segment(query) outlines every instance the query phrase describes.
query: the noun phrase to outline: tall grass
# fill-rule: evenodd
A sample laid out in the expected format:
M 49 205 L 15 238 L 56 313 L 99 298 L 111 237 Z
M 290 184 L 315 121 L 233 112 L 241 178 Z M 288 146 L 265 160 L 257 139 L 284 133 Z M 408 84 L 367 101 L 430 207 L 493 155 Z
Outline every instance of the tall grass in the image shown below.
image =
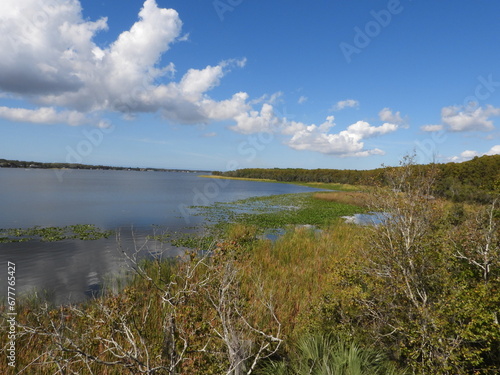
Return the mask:
M 80 373 L 121 374 L 126 367 L 132 373 L 139 373 L 140 363 L 121 362 L 109 365 L 116 360 L 104 340 L 115 340 L 124 351 L 137 351 L 137 358 L 147 358 L 151 365 L 168 366 L 170 360 L 169 353 L 174 349 L 180 351 L 180 336 L 189 338 L 189 353 L 185 361 L 178 366 L 177 373 L 221 373 L 226 364 L 220 355 L 225 348 L 213 334 L 216 324 L 217 314 L 201 290 L 217 287 L 218 280 L 213 272 L 227 262 L 233 262 L 238 272 L 236 287 L 239 298 L 238 308 L 248 314 L 247 321 L 266 332 L 271 332 L 275 325 L 274 316 L 268 313 L 269 305 L 263 302 L 271 299 L 273 312 L 281 324 L 281 330 L 285 343 L 281 354 L 293 356 L 304 342 L 311 330 L 316 328 L 314 315 L 335 277 L 335 265 L 357 256 L 359 248 L 365 247 L 364 229 L 336 220 L 321 228 L 293 227 L 275 241 L 256 239 L 260 229 L 256 225 L 234 224 L 211 251 L 216 254 L 215 267 L 205 263 L 191 274 L 190 285 L 176 301 L 175 306 L 167 303 L 165 298 L 178 292 L 187 279 L 178 277 L 199 257 L 194 251 L 185 261 L 146 261 L 136 264 L 136 273 L 118 294 L 110 288 L 104 295 L 77 306 L 50 307 L 37 298 L 19 304 L 17 312 L 19 325 L 17 367 L 15 371 L 0 362 L 0 373 L 48 374 L 73 372 Z M 180 330 L 172 340 L 167 332 L 173 324 L 171 318 L 175 312 L 175 326 Z M 7 343 L 7 330 L 1 329 L 0 340 Z M 75 349 L 69 351 L 73 346 L 96 359 L 91 361 Z M 136 348 L 129 338 L 130 334 L 141 344 Z M 210 277 L 213 287 L 205 282 Z M 212 266 L 212 275 L 206 274 Z
M 255 298 L 257 293 L 256 284 L 263 286 L 259 292 L 272 296 L 278 318 L 284 323 L 284 334 L 291 338 L 299 337 L 308 327 L 308 319 L 320 303 L 326 291 L 332 270 L 332 265 L 339 259 L 350 258 L 363 243 L 363 238 L 360 234 L 360 228 L 339 221 L 322 231 L 308 228 L 299 228 L 290 230 L 276 241 L 259 241 L 253 244 L 252 248 L 239 261 L 243 276 L 243 286 L 246 294 Z

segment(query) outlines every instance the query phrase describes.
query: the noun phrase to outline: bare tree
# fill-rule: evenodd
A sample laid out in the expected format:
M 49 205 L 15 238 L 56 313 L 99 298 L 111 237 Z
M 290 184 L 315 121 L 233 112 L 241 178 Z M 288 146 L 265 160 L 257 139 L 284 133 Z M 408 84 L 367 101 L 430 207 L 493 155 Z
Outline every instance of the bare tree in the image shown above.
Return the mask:
M 281 325 L 274 312 L 272 304 L 268 301 L 262 302 L 275 323 L 275 333 L 268 333 L 252 324 L 249 319 L 242 311 L 242 305 L 243 297 L 238 286 L 238 271 L 234 261 L 228 260 L 212 269 L 214 280 L 218 280 L 215 286 L 205 288 L 206 295 L 216 313 L 215 321 L 211 323 L 214 331 L 226 347 L 226 353 L 229 365 L 226 371 L 227 375 L 236 375 L 251 374 L 260 360 L 270 357 L 277 352 L 282 342 L 281 335 Z
M 406 156 L 398 167 L 388 168 L 385 178 L 389 186 L 374 190 L 371 208 L 377 218 L 369 229 L 369 246 L 366 251 L 367 266 L 364 271 L 372 283 L 373 293 L 361 301 L 374 327 L 375 339 L 383 341 L 397 348 L 405 346 L 408 354 L 421 363 L 420 369 L 432 362 L 445 362 L 456 345 L 434 345 L 437 327 L 434 306 L 444 285 L 442 281 L 446 279 L 446 263 L 434 241 L 433 233 L 441 215 L 439 202 L 431 195 L 436 173 L 432 166 L 423 167 L 415 164 L 415 156 Z
M 263 301 L 275 325 L 267 330 L 258 328 L 249 317 L 249 307 L 240 289 L 239 276 L 236 261 L 208 251 L 202 257 L 191 253 L 170 268 L 171 273 L 167 278 L 163 271 L 166 265 L 157 260 L 148 266 L 140 261 L 140 251 L 149 251 L 147 243 L 139 245 L 135 243 L 134 250 L 130 252 L 121 248 L 129 262 L 130 267 L 148 289 L 141 295 L 140 290 L 133 293 L 124 291 L 115 295 L 108 295 L 95 299 L 87 305 L 74 305 L 62 306 L 56 309 L 45 306 L 33 312 L 28 323 L 18 325 L 18 342 L 31 343 L 44 341 L 43 350 L 20 370 L 18 374 L 33 373 L 33 368 L 54 369 L 60 374 L 102 373 L 104 367 L 113 373 L 150 374 L 181 374 L 184 365 L 197 355 L 206 355 L 221 363 L 227 363 L 226 374 L 243 375 L 253 373 L 259 361 L 275 353 L 281 345 L 281 326 L 270 303 Z M 193 311 L 197 318 L 209 317 L 210 333 L 200 339 L 193 330 L 191 322 L 186 320 L 190 315 L 185 311 Z
M 375 223 L 372 227 L 370 239 L 372 246 L 367 255 L 373 264 L 370 271 L 387 280 L 402 290 L 411 303 L 417 308 L 424 308 L 428 301 L 428 278 L 432 277 L 429 271 L 432 264 L 427 247 L 427 239 L 437 216 L 436 208 L 433 204 L 432 187 L 435 177 L 435 171 L 431 169 L 423 169 L 415 164 L 415 156 L 405 156 L 399 167 L 387 168 L 386 179 L 390 188 L 380 188 L 374 192 L 372 202 L 370 206 L 376 218 Z
M 458 240 L 451 238 L 454 245 L 455 252 L 454 254 L 458 259 L 462 259 L 477 269 L 481 274 L 483 280 L 486 284 L 489 280 L 493 271 L 499 272 L 500 268 L 500 226 L 497 219 L 495 219 L 495 212 L 499 198 L 495 198 L 490 206 L 486 209 L 482 209 L 466 222 L 464 227 L 466 233 L 456 236 Z

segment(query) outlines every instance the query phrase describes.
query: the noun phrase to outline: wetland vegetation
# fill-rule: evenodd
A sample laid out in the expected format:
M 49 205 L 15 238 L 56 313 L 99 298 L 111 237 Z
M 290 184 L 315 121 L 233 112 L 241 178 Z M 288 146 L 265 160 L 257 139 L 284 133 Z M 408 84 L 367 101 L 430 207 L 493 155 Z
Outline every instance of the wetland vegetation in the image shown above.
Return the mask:
M 385 168 L 384 178 L 387 183 L 360 188 L 356 191 L 324 192 L 257 198 L 196 208 L 211 225 L 205 236 L 191 236 L 183 238 L 192 250 L 180 258 L 140 260 L 131 255 L 129 280 L 119 293 L 110 292 L 80 305 L 49 306 L 43 301 L 32 299 L 19 304 L 16 342 L 19 348 L 15 373 L 144 374 L 446 374 L 497 374 L 500 370 L 500 232 L 499 189 L 495 182 L 485 192 L 484 202 L 461 202 L 440 197 L 435 191 L 440 179 L 437 169 L 416 167 L 409 156 L 398 168 Z M 347 223 L 340 217 L 364 212 L 384 213 L 379 225 L 361 226 Z M 279 229 L 284 232 L 271 241 L 261 234 Z M 171 241 L 169 234 L 155 234 L 151 241 Z M 0 369 L 4 374 L 12 370 L 3 361 Z M 7 331 L 1 330 L 2 342 L 6 342 Z
M 110 231 L 103 230 L 91 224 L 80 224 L 61 227 L 36 227 L 25 229 L 20 228 L 10 229 L 0 229 L 0 243 L 24 242 L 37 240 L 47 242 L 52 242 L 70 239 L 85 240 L 96 240 L 102 238 L 107 238 L 114 233 Z

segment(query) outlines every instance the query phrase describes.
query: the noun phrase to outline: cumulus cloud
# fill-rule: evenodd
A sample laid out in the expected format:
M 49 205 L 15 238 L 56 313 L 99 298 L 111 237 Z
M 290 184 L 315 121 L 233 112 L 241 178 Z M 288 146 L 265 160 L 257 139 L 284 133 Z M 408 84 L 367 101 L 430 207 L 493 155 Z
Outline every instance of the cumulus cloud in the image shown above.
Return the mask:
M 18 94 L 60 94 L 66 92 L 74 92 L 84 86 L 80 69 L 76 65 L 86 65 L 94 59 L 93 49 L 97 47 L 90 40 L 96 32 L 107 29 L 107 22 L 105 18 L 92 22 L 86 22 L 82 20 L 80 4 L 76 1 L 54 1 L 49 4 L 34 0 L 3 0 L 0 9 L 0 48 L 2 55 L 0 62 L 0 90 L 6 91 Z
M 330 133 L 331 128 L 335 126 L 334 120 L 334 116 L 329 116 L 325 122 L 319 126 L 313 125 L 307 125 L 300 123 L 290 123 L 283 131 L 284 134 L 292 134 L 292 138 L 285 143 L 293 149 L 300 150 L 316 151 L 325 154 L 341 157 L 364 157 L 372 155 L 382 155 L 386 153 L 378 148 L 370 149 L 365 149 L 364 139 L 378 136 L 390 133 L 395 131 L 399 128 L 397 124 L 385 123 L 380 126 L 373 126 L 364 121 L 359 121 L 349 126 L 344 130 L 337 133 Z
M 372 155 L 383 155 L 384 151 L 377 149 L 366 149 L 364 140 L 394 132 L 399 129 L 400 124 L 385 122 L 379 126 L 373 126 L 364 121 L 359 121 L 349 126 L 344 130 L 336 133 L 330 131 L 336 126 L 334 116 L 328 116 L 322 124 L 318 125 L 292 121 L 277 116 L 272 105 L 264 102 L 260 111 L 251 111 L 235 117 L 237 124 L 229 127 L 234 131 L 244 134 L 249 134 L 261 132 L 269 132 L 283 135 L 288 138 L 283 142 L 290 147 L 297 150 L 307 150 L 340 157 L 362 157 Z M 386 120 L 392 115 L 392 119 L 398 119 L 399 113 L 394 114 L 388 109 Z
M 489 105 L 483 107 L 475 105 L 471 106 L 449 106 L 441 108 L 441 124 L 425 125 L 421 126 L 420 129 L 425 132 L 436 132 L 445 130 L 452 132 L 485 131 L 491 131 L 495 129 L 494 123 L 491 118 L 496 116 L 500 116 L 500 108 Z
M 273 106 L 268 103 L 264 103 L 260 111 L 251 111 L 242 113 L 234 117 L 236 125 L 230 127 L 231 130 L 245 134 L 249 134 L 263 132 L 276 132 L 284 124 L 285 120 L 280 118 L 275 115 Z
M 132 118 L 141 113 L 158 113 L 166 120 L 181 124 L 204 124 L 217 121 L 232 121 L 231 130 L 244 134 L 272 132 L 286 138 L 285 143 L 296 150 L 309 150 L 337 156 L 365 156 L 384 153 L 381 149 L 365 149 L 365 139 L 391 133 L 403 124 L 400 114 L 385 108 L 379 113 L 383 125 L 373 126 L 363 121 L 357 122 L 338 132 L 331 132 L 335 125 L 333 116 L 329 116 L 323 124 L 317 125 L 291 121 L 277 114 L 276 105 L 282 102 L 283 93 L 279 92 L 253 100 L 244 92 L 237 92 L 225 99 L 215 100 L 209 94 L 232 69 L 245 67 L 246 58 L 225 60 L 213 65 L 189 68 L 181 77 L 176 77 L 177 69 L 173 62 L 164 62 L 172 46 L 187 39 L 187 35 L 182 35 L 182 22 L 176 10 L 160 8 L 155 0 L 145 0 L 135 23 L 106 46 L 99 46 L 94 41 L 96 34 L 108 30 L 107 17 L 96 20 L 83 19 L 80 1 L 76 0 L 3 0 L 0 4 L 0 48 L 2 55 L 0 62 L 0 96 L 6 96 L 25 101 L 27 108 L 0 107 L 0 117 L 12 121 L 45 124 L 61 123 L 75 126 L 92 123 L 98 126 L 110 126 L 98 118 L 105 112 L 123 113 L 124 118 Z M 334 105 L 337 110 L 359 106 L 359 101 L 348 99 Z M 304 103 L 308 98 L 301 96 L 298 103 Z M 207 132 L 205 136 L 214 136 L 215 132 Z
M 359 107 L 359 102 L 356 100 L 350 99 L 346 99 L 348 100 L 343 100 L 338 102 L 333 106 L 331 110 L 337 111 L 341 110 L 345 108 L 355 108 Z
M 28 122 L 40 124 L 66 124 L 74 126 L 81 125 L 88 123 L 88 120 L 84 114 L 76 111 L 57 111 L 51 107 L 45 107 L 36 109 L 12 108 L 2 106 L 0 109 L 0 117 L 11 121 L 20 122 Z
M 444 126 L 439 124 L 437 125 L 424 125 L 420 127 L 421 130 L 425 132 L 435 132 L 440 131 L 444 129 Z
M 479 153 L 476 151 L 468 150 L 466 150 L 459 155 L 464 159 L 471 159 L 477 156 L 479 156 Z
M 493 121 L 490 118 L 494 116 L 500 116 L 500 108 L 496 108 L 490 105 L 489 105 L 484 108 L 480 106 L 473 110 L 465 110 L 463 106 L 454 106 L 444 107 L 441 112 L 442 122 L 447 126 L 449 130 L 454 132 L 473 131 L 489 131 L 494 129 Z
M 400 112 L 399 111 L 394 113 L 391 109 L 387 108 L 383 108 L 379 113 L 379 117 L 381 121 L 383 121 L 395 124 L 402 125 L 406 122 L 405 121 L 401 116 Z
M 305 96 L 300 96 L 298 100 L 298 104 L 302 104 L 306 102 L 309 99 Z
M 496 145 L 492 147 L 489 151 L 484 154 L 488 155 L 496 155 L 500 154 L 500 145 Z
M 144 112 L 160 112 L 164 118 L 181 123 L 206 123 L 214 120 L 229 119 L 250 109 L 250 105 L 245 102 L 249 97 L 244 93 L 235 93 L 231 99 L 219 101 L 212 100 L 207 93 L 220 84 L 222 78 L 234 67 L 244 67 L 246 59 L 223 61 L 216 65 L 189 69 L 178 82 L 174 82 L 175 67 L 173 63 L 161 64 L 162 58 L 174 43 L 185 40 L 187 36 L 181 35 L 182 23 L 176 10 L 159 8 L 155 0 L 146 0 L 138 15 L 138 19 L 129 30 L 122 32 L 117 39 L 106 48 L 98 47 L 93 40 L 96 34 L 108 28 L 106 17 L 92 22 L 83 19 L 81 6 L 78 0 L 53 0 L 49 3 L 33 0 L 4 0 L 0 6 L 0 48 L 3 53 L 0 62 L 0 91 L 14 94 L 39 106 L 40 110 L 34 112 L 13 109 L 0 114 L 5 118 L 11 118 L 16 113 L 17 120 L 44 123 L 55 122 L 36 118 L 37 113 L 50 117 L 64 118 L 68 112 L 86 114 L 94 112 L 113 111 L 129 115 Z
M 472 159 L 477 156 L 477 157 L 487 155 L 499 155 L 500 153 L 500 145 L 494 145 L 490 150 L 484 153 L 480 153 L 476 151 L 472 150 L 466 150 L 462 152 L 459 156 L 454 156 L 447 159 L 450 161 L 455 162 L 459 162 L 466 161 Z

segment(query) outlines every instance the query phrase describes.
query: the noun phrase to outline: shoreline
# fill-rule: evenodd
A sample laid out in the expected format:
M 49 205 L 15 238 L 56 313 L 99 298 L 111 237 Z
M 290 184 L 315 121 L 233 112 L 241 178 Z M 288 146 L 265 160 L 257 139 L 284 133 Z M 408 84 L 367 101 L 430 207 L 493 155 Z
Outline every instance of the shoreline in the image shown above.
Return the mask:
M 235 180 L 250 181 L 266 182 L 277 183 L 286 183 L 288 182 L 276 181 L 278 180 L 264 179 L 253 178 L 237 177 L 229 177 L 217 175 L 199 175 L 198 177 L 206 178 L 219 179 Z
M 310 182 L 301 182 L 297 181 L 293 182 L 287 181 L 281 181 L 269 179 L 263 179 L 240 177 L 231 177 L 216 175 L 199 175 L 198 177 L 206 178 L 231 180 L 250 181 L 264 182 L 286 184 L 295 185 L 327 190 L 342 191 L 361 191 L 365 190 L 365 187 L 360 185 L 360 186 L 346 184 L 336 183 Z

